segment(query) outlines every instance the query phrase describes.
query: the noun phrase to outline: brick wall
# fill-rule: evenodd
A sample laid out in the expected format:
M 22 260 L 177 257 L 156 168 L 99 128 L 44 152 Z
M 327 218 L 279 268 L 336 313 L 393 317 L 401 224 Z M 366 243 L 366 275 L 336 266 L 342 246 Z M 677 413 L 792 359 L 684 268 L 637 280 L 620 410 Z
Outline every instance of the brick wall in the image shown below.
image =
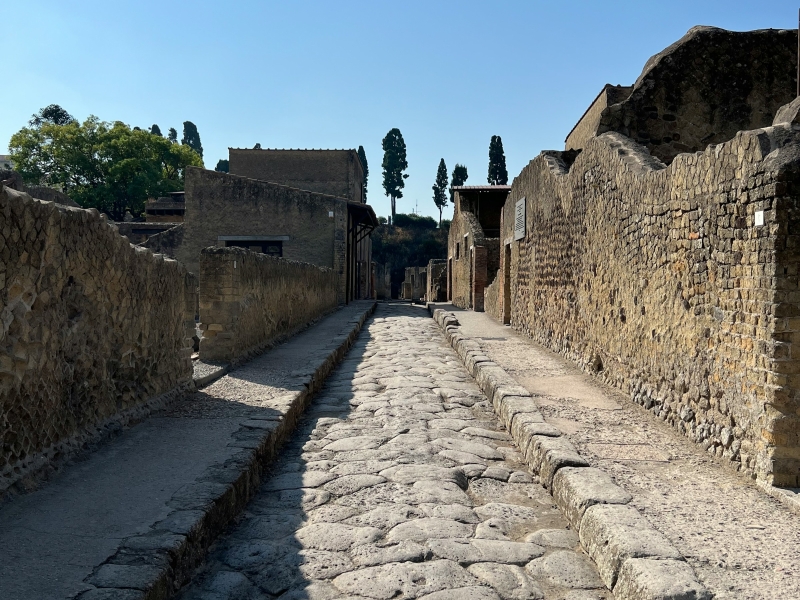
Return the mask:
M 569 167 L 557 153 L 542 153 L 517 176 L 504 210 L 502 240 L 512 240 L 515 200 L 526 197 L 527 236 L 512 244 L 509 288 L 513 305 L 511 326 L 574 360 L 713 453 L 765 481 L 786 486 L 800 486 L 800 359 L 800 291 L 797 278 L 800 247 L 800 137 L 788 124 L 738 134 L 731 140 L 698 153 L 678 155 L 668 168 L 627 137 L 611 132 L 592 139 Z M 491 305 L 496 306 L 499 290 L 491 290 Z
M 180 264 L 131 245 L 95 210 L 67 208 L 31 199 L 28 195 L 0 187 L 0 393 L 0 490 L 41 467 L 54 457 L 66 455 L 90 439 L 102 434 L 103 427 L 112 422 L 122 422 L 144 410 L 149 401 L 192 385 L 191 353 L 197 280 Z
M 202 251 L 200 274 L 200 317 L 203 334 L 200 345 L 200 357 L 205 360 L 239 362 L 285 338 L 337 307 L 337 276 L 331 269 L 270 256 L 238 248 L 207 248 Z

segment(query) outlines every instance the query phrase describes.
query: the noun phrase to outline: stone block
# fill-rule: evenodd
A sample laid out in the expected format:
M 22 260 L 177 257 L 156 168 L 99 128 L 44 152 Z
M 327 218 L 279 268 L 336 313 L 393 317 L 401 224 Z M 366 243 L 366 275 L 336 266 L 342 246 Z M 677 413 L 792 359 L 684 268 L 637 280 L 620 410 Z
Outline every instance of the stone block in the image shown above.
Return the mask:
M 532 469 L 539 474 L 541 483 L 548 489 L 552 488 L 553 478 L 558 470 L 564 467 L 588 467 L 589 463 L 579 455 L 574 446 L 564 437 L 533 436 L 525 458 Z
M 665 536 L 653 528 L 647 520 L 631 505 L 595 504 L 586 510 L 580 526 L 580 539 L 589 556 L 594 560 L 598 567 L 599 574 L 608 588 L 613 589 L 620 570 L 625 561 L 635 558 L 648 558 L 682 560 L 682 556 Z
M 554 476 L 552 490 L 554 499 L 563 512 L 574 529 L 580 532 L 582 520 L 587 509 L 595 505 L 603 504 L 626 505 L 632 500 L 632 496 L 623 489 L 614 483 L 610 476 L 602 470 L 591 467 L 584 467 L 574 468 L 568 467 L 560 470 Z
M 683 561 L 642 558 L 634 558 L 625 561 L 619 573 L 613 591 L 616 600 L 712 600 L 713 597 L 703 585 L 698 582 L 690 565 Z

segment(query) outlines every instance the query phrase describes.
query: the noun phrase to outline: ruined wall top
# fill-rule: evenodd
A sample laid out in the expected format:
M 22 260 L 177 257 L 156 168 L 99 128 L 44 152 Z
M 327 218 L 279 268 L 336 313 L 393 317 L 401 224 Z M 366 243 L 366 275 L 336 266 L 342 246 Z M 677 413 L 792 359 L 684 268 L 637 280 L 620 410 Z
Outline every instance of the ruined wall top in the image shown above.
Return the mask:
M 779 108 L 793 99 L 796 93 L 797 30 L 761 30 L 745 32 L 734 32 L 712 27 L 699 26 L 693 28 L 678 41 L 649 59 L 627 98 L 603 108 L 594 135 L 611 131 L 622 133 L 648 148 L 653 155 L 668 164 L 680 153 L 701 151 L 709 145 L 721 143 L 733 138 L 737 132 L 769 126 Z M 578 145 L 567 143 L 567 148 L 583 147 L 592 135 L 587 135 Z

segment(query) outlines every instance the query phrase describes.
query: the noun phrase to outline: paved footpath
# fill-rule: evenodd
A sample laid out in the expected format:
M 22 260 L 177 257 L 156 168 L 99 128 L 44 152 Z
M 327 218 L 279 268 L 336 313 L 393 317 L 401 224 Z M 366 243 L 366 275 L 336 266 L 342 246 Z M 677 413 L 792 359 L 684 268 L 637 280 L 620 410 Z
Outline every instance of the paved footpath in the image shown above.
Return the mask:
M 515 599 L 595 600 L 612 598 L 549 494 L 531 476 L 507 433 L 501 429 L 492 409 L 432 319 L 418 306 L 382 304 L 311 406 L 268 477 L 238 523 L 212 547 L 208 561 L 178 598 L 182 600 L 250 600 L 279 597 L 283 600 L 386 599 L 467 600 Z
M 715 595 L 716 600 L 800 599 L 800 524 L 798 516 L 741 476 L 625 396 L 583 373 L 576 365 L 493 320 L 489 315 L 440 305 L 456 314 L 462 334 L 478 342 L 484 353 L 536 396 L 537 406 L 548 422 L 562 430 L 590 463 L 606 471 L 633 496 L 632 504 L 677 547 L 694 569 L 700 581 Z

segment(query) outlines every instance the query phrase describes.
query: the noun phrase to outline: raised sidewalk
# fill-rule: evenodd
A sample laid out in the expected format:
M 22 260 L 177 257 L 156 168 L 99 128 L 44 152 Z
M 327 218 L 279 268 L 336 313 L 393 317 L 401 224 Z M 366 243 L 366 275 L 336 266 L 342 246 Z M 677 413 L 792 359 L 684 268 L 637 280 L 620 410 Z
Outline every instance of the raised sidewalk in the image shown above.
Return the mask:
M 800 558 L 800 526 L 790 508 L 774 500 L 755 484 L 634 403 L 617 390 L 607 387 L 580 370 L 576 365 L 484 314 L 462 310 L 447 304 L 428 305 L 453 313 L 458 320 L 457 338 L 471 348 L 468 367 L 472 372 L 480 361 L 497 365 L 530 395 L 547 423 L 541 423 L 542 435 L 564 435 L 589 465 L 600 468 L 630 495 L 630 505 L 678 550 L 716 600 L 773 599 L 800 598 L 800 580 L 796 576 Z M 477 374 L 479 382 L 490 373 Z M 551 434 L 543 429 L 547 427 L 555 429 Z
M 119 600 L 167 598 L 186 581 L 212 541 L 243 508 L 257 488 L 263 471 L 302 413 L 308 401 L 349 348 L 376 304 L 367 301 L 350 303 L 279 346 L 214 381 L 209 386 L 176 402 L 168 409 L 127 430 L 81 460 L 67 466 L 35 491 L 13 498 L 0 507 L 0 598 L 10 600 L 77 599 L 84 600 Z

